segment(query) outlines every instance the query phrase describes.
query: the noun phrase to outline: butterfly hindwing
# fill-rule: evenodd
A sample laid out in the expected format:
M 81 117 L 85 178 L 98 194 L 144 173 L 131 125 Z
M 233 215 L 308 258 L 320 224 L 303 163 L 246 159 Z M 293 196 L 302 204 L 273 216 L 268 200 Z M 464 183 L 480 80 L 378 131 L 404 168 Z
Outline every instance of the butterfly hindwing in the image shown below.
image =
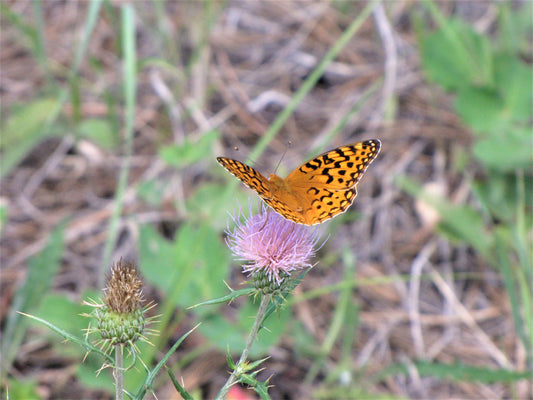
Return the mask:
M 305 219 L 308 225 L 312 225 L 320 223 L 346 211 L 353 202 L 356 196 L 356 189 L 354 188 L 346 190 L 331 190 L 323 188 L 314 188 L 314 197 L 306 197 L 310 199 L 306 207 L 305 215 Z

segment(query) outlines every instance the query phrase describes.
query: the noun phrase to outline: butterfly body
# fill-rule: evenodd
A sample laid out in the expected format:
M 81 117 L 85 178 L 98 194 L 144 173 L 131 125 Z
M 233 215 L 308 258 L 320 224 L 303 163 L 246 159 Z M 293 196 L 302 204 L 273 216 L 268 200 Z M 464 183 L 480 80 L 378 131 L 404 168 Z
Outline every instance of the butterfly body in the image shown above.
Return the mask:
M 301 224 L 310 225 L 318 224 L 343 212 L 351 205 L 356 195 L 356 184 L 368 166 L 375 158 L 380 151 L 380 140 L 374 139 L 366 141 L 343 146 L 324 153 L 314 158 L 309 160 L 293 171 L 285 179 L 271 173 L 267 178 L 251 167 L 239 161 L 219 156 L 216 160 L 225 168 L 258 194 L 267 204 L 284 217 L 290 220 Z

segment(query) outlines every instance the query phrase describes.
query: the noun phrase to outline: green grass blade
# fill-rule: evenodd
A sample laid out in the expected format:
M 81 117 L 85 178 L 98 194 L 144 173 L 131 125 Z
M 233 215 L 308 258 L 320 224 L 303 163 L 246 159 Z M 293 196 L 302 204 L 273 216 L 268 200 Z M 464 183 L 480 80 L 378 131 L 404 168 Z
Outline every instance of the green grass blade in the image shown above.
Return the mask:
M 135 15 L 132 5 L 125 5 L 122 10 L 122 47 L 124 62 L 124 74 L 125 124 L 124 161 L 121 169 L 117 186 L 113 211 L 109 224 L 107 240 L 105 246 L 102 262 L 100 267 L 99 280 L 100 288 L 104 285 L 106 268 L 110 266 L 111 254 L 117 238 L 118 234 L 119 219 L 122 211 L 125 193 L 126 192 L 131 162 L 131 157 L 133 149 L 133 135 L 135 116 L 136 90 L 137 79 L 136 58 L 135 25 Z
M 421 377 L 434 377 L 440 380 L 455 382 L 478 382 L 490 384 L 497 383 L 511 383 L 527 379 L 530 375 L 531 371 L 521 372 L 512 371 L 505 369 L 492 369 L 480 367 L 474 367 L 459 363 L 449 364 L 425 361 L 418 361 L 414 363 Z M 398 374 L 409 376 L 410 367 L 404 364 L 393 364 L 381 372 L 375 375 L 371 379 L 372 382 L 378 382 L 390 376 L 395 376 Z
M 20 43 L 30 51 L 36 54 L 37 53 L 38 41 L 39 40 L 38 35 L 36 28 L 32 25 L 25 23 L 22 16 L 13 11 L 11 7 L 8 6 L 6 2 L 0 2 L 0 14 L 2 18 L 6 20 L 13 25 L 19 30 L 22 35 L 20 35 Z
M 34 14 L 36 30 L 34 50 L 35 56 L 37 60 L 41 67 L 44 71 L 46 78 L 49 83 L 52 82 L 48 66 L 45 43 L 45 36 L 42 7 L 42 2 L 37 0 L 33 0 L 32 2 Z

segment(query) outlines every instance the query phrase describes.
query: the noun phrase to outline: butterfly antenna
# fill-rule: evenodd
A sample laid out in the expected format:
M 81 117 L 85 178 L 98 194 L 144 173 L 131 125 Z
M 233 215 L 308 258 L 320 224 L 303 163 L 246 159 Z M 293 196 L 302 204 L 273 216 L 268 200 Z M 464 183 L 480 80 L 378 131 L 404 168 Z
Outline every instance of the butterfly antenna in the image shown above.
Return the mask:
M 289 140 L 285 149 L 275 169 L 274 173 L 277 173 L 277 171 L 279 167 L 287 152 L 288 148 L 290 148 L 292 145 L 292 141 Z

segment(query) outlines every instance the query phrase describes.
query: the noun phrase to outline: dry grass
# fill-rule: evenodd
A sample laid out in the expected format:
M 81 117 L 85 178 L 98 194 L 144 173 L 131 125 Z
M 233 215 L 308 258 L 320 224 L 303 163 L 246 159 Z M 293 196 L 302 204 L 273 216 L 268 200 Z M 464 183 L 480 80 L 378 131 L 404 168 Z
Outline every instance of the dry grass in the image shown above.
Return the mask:
M 442 194 L 457 204 L 469 201 L 470 170 L 460 175 L 453 166 L 456 154 L 467 152 L 471 138 L 450 107 L 452 98 L 426 82 L 420 68 L 416 37 L 409 16 L 419 4 L 401 1 L 385 4 L 386 14 L 376 10 L 327 70 L 318 84 L 307 96 L 255 164 L 262 172 L 274 171 L 283 153 L 282 169 L 290 170 L 321 146 L 331 147 L 368 138 L 381 138 L 383 151 L 365 175 L 354 207 L 363 217 L 355 222 L 334 225 L 324 256 L 351 249 L 357 258 L 357 280 L 363 282 L 352 295 L 361 312 L 351 359 L 355 370 L 364 369 L 367 377 L 378 373 L 392 363 L 419 359 L 525 371 L 525 353 L 515 332 L 508 299 L 499 278 L 480 256 L 461 243 L 451 243 L 435 232 L 436 214 L 431 206 L 406 194 L 395 182 L 405 175 L 422 183 L 425 190 Z M 222 7 L 214 5 L 215 19 L 207 39 L 209 44 L 196 53 L 207 30 L 206 8 L 195 2 L 171 2 L 164 7 L 165 15 L 158 20 L 153 3 L 136 2 L 138 58 L 155 57 L 164 59 L 171 67 L 150 66 L 139 70 L 133 160 L 116 255 L 135 256 L 137 224 L 154 224 L 171 235 L 176 226 L 189 218 L 186 209 L 174 205 L 189 197 L 198 185 L 220 178 L 212 155 L 234 156 L 244 160 L 295 91 L 366 3 L 346 3 L 349 14 L 341 12 L 342 4 L 323 2 L 255 2 L 231 1 Z M 54 281 L 54 290 L 75 299 L 98 282 L 96 265 L 100 262 L 122 157 L 121 152 L 102 149 L 85 139 L 77 140 L 65 123 L 60 136 L 48 139 L 35 149 L 2 181 L 1 195 L 10 212 L 1 237 L 1 322 L 5 319 L 12 295 L 24 277 L 28 258 L 39 254 L 52 229 L 62 220 L 68 219 L 61 271 Z M 105 97 L 117 95 L 121 74 L 116 28 L 108 14 L 100 16 L 81 69 L 81 119 L 108 115 Z M 2 112 L 5 119 L 17 104 L 32 101 L 46 86 L 46 76 L 15 27 L 3 21 L 0 45 Z M 533 393 L 527 383 L 517 385 L 513 394 L 506 385 L 447 381 L 418 376 L 414 367 L 408 375 L 362 386 L 366 391 L 422 399 L 528 398 Z M 45 344 L 29 340 L 21 349 L 11 374 L 37 378 L 43 399 L 81 395 L 85 398 L 108 398 L 74 383 L 72 361 L 50 353 Z M 159 145 L 197 137 L 212 127 L 222 131 L 222 141 L 204 161 L 184 170 L 166 190 L 161 207 L 152 207 L 139 199 L 135 188 L 143 181 L 165 179 L 177 173 L 161 162 L 156 152 Z M 44 2 L 46 60 L 52 76 L 64 80 L 85 15 L 87 3 L 52 1 Z M 311 382 L 303 383 L 312 359 L 294 354 L 295 338 L 286 337 L 272 351 L 261 377 L 272 376 L 271 398 L 311 398 L 324 379 L 323 370 Z M 223 354 L 212 350 L 179 371 L 188 389 L 200 388 L 209 399 L 227 377 Z M 334 291 L 295 306 L 294 314 L 318 344 L 325 340 L 338 297 Z M 440 2 L 443 13 L 457 13 L 485 32 L 495 21 L 494 5 L 487 2 Z M 334 263 L 323 262 L 307 276 L 297 291 L 303 293 L 342 280 L 343 264 L 333 256 Z M 337 137 L 328 137 L 379 79 L 383 81 L 348 119 Z M 31 24 L 32 14 L 30 1 L 7 2 Z M 324 361 L 328 370 L 344 357 L 336 344 Z M 179 398 L 167 387 L 161 387 L 158 398 Z M 62 112 L 68 117 L 74 108 L 68 103 Z M 198 57 L 185 76 L 191 57 Z M 375 283 L 386 277 L 396 277 L 383 284 Z

